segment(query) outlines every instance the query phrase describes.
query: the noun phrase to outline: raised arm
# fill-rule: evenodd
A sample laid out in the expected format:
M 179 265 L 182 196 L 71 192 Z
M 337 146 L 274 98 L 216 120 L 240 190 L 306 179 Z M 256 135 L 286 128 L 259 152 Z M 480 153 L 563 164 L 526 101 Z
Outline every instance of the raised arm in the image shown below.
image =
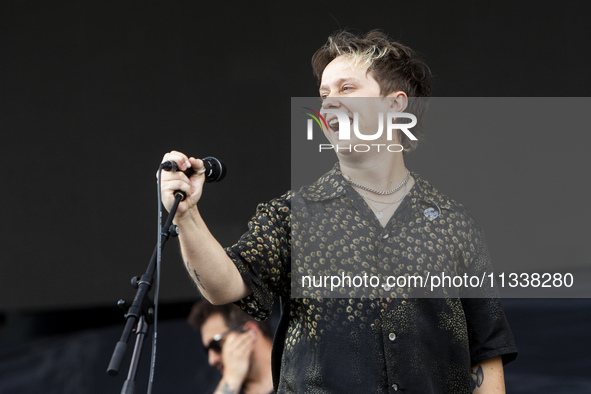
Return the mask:
M 174 220 L 179 229 L 179 240 L 185 267 L 203 295 L 213 304 L 223 304 L 239 300 L 250 293 L 235 265 L 227 255 L 222 247 L 208 229 L 200 214 L 197 204 L 202 194 L 205 175 L 197 173 L 204 168 L 201 159 L 190 158 L 179 152 L 173 151 L 163 156 L 163 162 L 168 160 L 176 162 L 179 168 L 177 172 L 162 171 L 162 202 L 169 212 L 175 200 L 174 192 L 178 190 L 183 191 L 187 195 L 186 199 L 179 204 Z M 192 167 L 195 173 L 189 178 L 182 172 Z

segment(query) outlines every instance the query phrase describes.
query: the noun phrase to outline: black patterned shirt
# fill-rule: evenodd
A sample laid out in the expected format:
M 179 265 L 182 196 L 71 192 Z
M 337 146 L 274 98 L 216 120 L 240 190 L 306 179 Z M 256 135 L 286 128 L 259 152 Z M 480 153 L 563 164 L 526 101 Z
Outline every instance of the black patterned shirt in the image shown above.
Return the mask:
M 337 166 L 313 184 L 260 205 L 246 232 L 236 244 L 226 249 L 252 293 L 237 304 L 257 319 L 267 318 L 275 301 L 282 299 L 284 313 L 274 341 L 274 371 L 277 390 L 282 393 L 472 393 L 471 365 L 501 355 L 505 363 L 515 359 L 517 351 L 499 299 L 492 293 L 477 294 L 461 289 L 440 289 L 443 293 L 428 298 L 422 289 L 381 287 L 369 294 L 357 294 L 355 289 L 345 289 L 344 298 L 327 298 L 324 289 L 314 287 L 304 290 L 305 298 L 292 298 L 291 293 L 300 283 L 292 279 L 313 267 L 320 273 L 355 274 L 369 273 L 381 277 L 386 274 L 409 276 L 446 273 L 478 275 L 491 272 L 489 256 L 481 230 L 464 207 L 443 195 L 414 173 L 415 184 L 384 228 L 360 195 L 349 186 Z

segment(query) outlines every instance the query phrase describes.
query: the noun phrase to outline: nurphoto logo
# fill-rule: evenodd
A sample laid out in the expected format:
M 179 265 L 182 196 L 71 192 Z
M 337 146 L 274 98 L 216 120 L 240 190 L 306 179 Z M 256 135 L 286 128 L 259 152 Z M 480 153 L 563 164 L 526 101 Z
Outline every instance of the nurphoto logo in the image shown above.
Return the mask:
M 377 131 L 370 133 L 360 131 L 360 117 L 358 112 L 353 112 L 351 116 L 342 110 L 334 109 L 323 109 L 319 112 L 309 107 L 303 107 L 307 112 L 303 112 L 310 117 L 307 121 L 307 140 L 314 140 L 314 121 L 325 134 L 335 133 L 340 141 L 351 142 L 353 133 L 353 140 L 390 142 L 393 141 L 394 130 L 399 130 L 405 134 L 410 140 L 418 140 L 409 129 L 417 125 L 417 119 L 415 115 L 403 112 L 389 112 L 385 113 L 381 112 L 377 113 Z M 380 150 L 386 150 L 390 152 L 402 152 L 404 148 L 401 144 L 395 143 L 390 144 L 384 143 L 358 143 L 352 144 L 348 142 L 343 145 L 333 144 L 319 144 L 319 151 L 328 150 L 334 150 L 340 152 L 344 151 L 367 152 L 373 149 Z M 411 122 L 399 123 L 400 119 L 409 120 Z M 384 134 L 385 133 L 386 141 L 384 141 Z

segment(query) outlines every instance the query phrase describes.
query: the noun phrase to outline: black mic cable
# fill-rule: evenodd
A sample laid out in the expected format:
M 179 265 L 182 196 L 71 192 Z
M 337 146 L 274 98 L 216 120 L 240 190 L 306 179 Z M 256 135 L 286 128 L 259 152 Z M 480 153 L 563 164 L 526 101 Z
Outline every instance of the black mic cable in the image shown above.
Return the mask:
M 155 371 L 157 340 L 157 332 L 158 312 L 160 281 L 161 255 L 162 249 L 162 213 L 161 176 L 162 170 L 169 171 L 178 171 L 178 164 L 172 160 L 161 163 L 158 171 L 157 190 L 158 207 L 157 212 L 157 246 L 156 273 L 154 303 L 154 326 L 148 388 L 147 393 L 151 394 L 153 385 Z M 210 183 L 222 181 L 226 174 L 226 166 L 219 160 L 213 157 L 207 157 L 202 160 L 204 164 L 204 168 L 205 182 Z M 193 175 L 195 171 L 191 167 L 183 172 L 189 177 Z M 186 198 L 186 194 L 180 190 L 174 193 L 180 193 L 183 197 L 181 201 Z

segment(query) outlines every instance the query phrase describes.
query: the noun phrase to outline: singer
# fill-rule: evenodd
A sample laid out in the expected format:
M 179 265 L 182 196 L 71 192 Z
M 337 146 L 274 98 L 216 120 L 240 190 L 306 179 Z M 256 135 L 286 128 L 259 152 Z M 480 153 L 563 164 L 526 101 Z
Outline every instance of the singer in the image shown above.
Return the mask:
M 236 244 L 225 249 L 214 239 L 201 217 L 198 205 L 204 180 L 202 161 L 175 151 L 165 154 L 163 161 L 175 161 L 181 171 L 162 173 L 162 201 L 169 210 L 174 200 L 174 191 L 181 190 L 188 196 L 179 206 L 175 221 L 180 230 L 179 239 L 186 268 L 204 296 L 214 304 L 236 303 L 246 312 L 258 319 L 266 319 L 276 301 L 282 299 L 283 315 L 274 342 L 273 377 L 276 391 L 283 393 L 504 393 L 503 365 L 516 357 L 517 350 L 499 299 L 493 294 L 479 298 L 466 297 L 472 293 L 460 291 L 440 297 L 424 298 L 409 297 L 408 289 L 394 289 L 389 297 L 328 298 L 319 290 L 306 298 L 291 298 L 291 264 L 305 264 L 312 255 L 311 263 L 335 270 L 335 275 L 350 268 L 345 263 L 367 272 L 377 267 L 389 267 L 392 275 L 419 275 L 432 268 L 459 275 L 479 275 L 491 271 L 489 255 L 481 229 L 462 205 L 443 195 L 428 182 L 405 167 L 404 155 L 416 148 L 416 143 L 399 132 L 390 143 L 404 146 L 404 152 L 335 150 L 339 162 L 331 170 L 311 185 L 259 205 L 247 231 Z M 342 31 L 331 36 L 312 58 L 312 65 L 319 82 L 323 108 L 354 112 L 346 100 L 351 97 L 382 97 L 380 112 L 405 112 L 411 97 L 430 96 L 429 69 L 413 50 L 374 30 L 361 37 Z M 335 122 L 327 117 L 326 137 L 332 146 L 341 142 Z M 303 232 L 299 216 L 307 216 L 310 231 Z M 418 105 L 412 112 L 419 118 L 425 108 Z M 196 172 L 189 177 L 182 172 L 190 168 Z M 421 140 L 420 128 L 412 131 Z

